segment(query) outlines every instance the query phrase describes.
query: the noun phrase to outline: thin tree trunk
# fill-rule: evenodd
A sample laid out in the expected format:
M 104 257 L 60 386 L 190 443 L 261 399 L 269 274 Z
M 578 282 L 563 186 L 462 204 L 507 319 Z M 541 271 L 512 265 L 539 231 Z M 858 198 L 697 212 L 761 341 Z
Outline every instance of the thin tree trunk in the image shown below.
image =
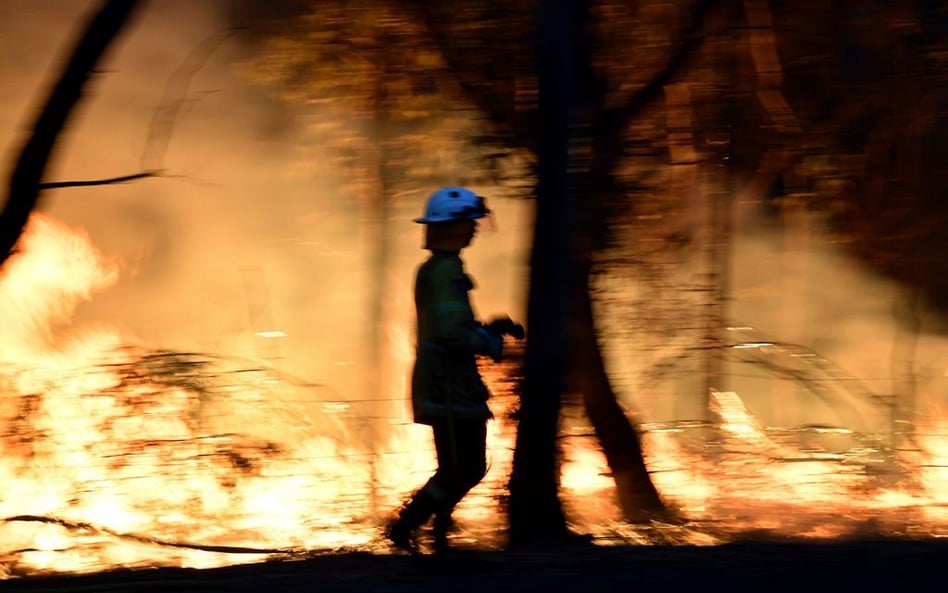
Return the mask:
M 665 514 L 666 508 L 650 477 L 644 458 L 639 435 L 619 404 L 607 374 L 597 337 L 589 288 L 591 262 L 587 258 L 576 266 L 577 279 L 573 285 L 574 318 L 571 327 L 571 350 L 573 370 L 572 376 L 578 390 L 582 393 L 585 409 L 595 430 L 615 482 L 619 505 L 626 520 L 637 522 Z
M 9 179 L 7 199 L 0 217 L 0 266 L 12 253 L 32 211 L 38 205 L 41 183 L 58 138 L 65 127 L 71 113 L 80 100 L 85 86 L 103 55 L 125 25 L 138 4 L 138 0 L 107 0 L 91 18 L 46 101 L 43 105 Z
M 730 269 L 731 261 L 730 246 L 732 230 L 732 198 L 728 168 L 730 139 L 727 131 L 723 131 L 715 141 L 718 145 L 712 149 L 709 162 L 705 164 L 708 191 L 706 197 L 709 201 L 708 223 L 709 229 L 706 247 L 708 283 L 706 287 L 708 297 L 707 306 L 705 343 L 706 349 L 704 394 L 707 399 L 705 409 L 710 421 L 711 398 L 714 391 L 728 391 L 723 367 L 724 363 L 723 350 L 726 340 L 726 328 L 729 318 L 730 290 Z
M 915 446 L 915 436 L 914 423 L 917 394 L 917 382 L 916 361 L 919 336 L 922 326 L 921 315 L 921 290 L 915 285 L 896 292 L 892 308 L 892 312 L 895 325 L 895 333 L 892 343 L 890 362 L 892 381 L 893 404 L 891 410 L 892 446 L 898 449 Z
M 569 303 L 570 379 L 572 390 L 582 393 L 585 410 L 593 426 L 616 485 L 617 498 L 625 520 L 636 522 L 665 512 L 665 507 L 649 475 L 637 431 L 619 404 L 606 370 L 595 325 L 590 283 L 592 268 L 592 258 L 605 210 L 603 201 L 608 199 L 615 162 L 613 154 L 621 153 L 625 126 L 609 129 L 599 128 L 596 136 L 590 135 L 595 129 L 591 116 L 601 111 L 604 101 L 601 84 L 597 79 L 593 66 L 591 42 L 588 28 L 579 32 L 576 54 L 580 112 L 585 121 L 575 127 L 586 133 L 585 137 L 574 139 L 574 143 L 599 151 L 607 150 L 610 156 L 595 151 L 590 158 L 570 163 L 577 195 L 583 198 L 583 209 L 577 212 L 578 227 L 573 246 L 571 274 L 568 278 Z
M 568 533 L 558 491 L 559 484 L 556 440 L 567 355 L 566 322 L 568 312 L 566 291 L 571 275 L 573 204 L 570 190 L 569 159 L 570 127 L 573 111 L 573 86 L 575 62 L 575 17 L 586 9 L 585 3 L 568 0 L 545 0 L 538 12 L 538 61 L 540 142 L 535 231 L 532 255 L 527 319 L 530 330 L 525 356 L 525 375 L 521 398 L 521 410 L 510 482 L 510 541 L 513 546 L 543 543 L 562 538 Z
M 389 376 L 391 354 L 387 328 L 389 319 L 388 288 L 387 276 L 391 262 L 391 231 L 389 221 L 391 214 L 391 183 L 386 173 L 388 139 L 390 123 L 387 88 L 391 67 L 388 53 L 391 49 L 389 36 L 381 32 L 377 32 L 375 51 L 376 71 L 372 102 L 373 118 L 370 129 L 371 146 L 370 153 L 376 182 L 375 189 L 369 198 L 368 232 L 365 239 L 370 244 L 371 262 L 370 274 L 371 298 L 370 306 L 371 314 L 367 330 L 365 386 L 367 399 L 386 399 L 383 395 L 392 387 L 384 381 Z M 366 421 L 367 438 L 372 452 L 369 457 L 370 509 L 374 514 L 378 508 L 378 473 L 377 442 L 380 435 L 374 422 Z M 369 415 L 385 416 L 389 411 Z

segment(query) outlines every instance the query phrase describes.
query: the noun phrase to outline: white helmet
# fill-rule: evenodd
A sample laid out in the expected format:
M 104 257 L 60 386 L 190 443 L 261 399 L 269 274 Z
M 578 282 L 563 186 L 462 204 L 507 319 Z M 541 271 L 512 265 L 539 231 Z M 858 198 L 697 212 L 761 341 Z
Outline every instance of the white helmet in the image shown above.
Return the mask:
M 423 217 L 414 219 L 414 222 L 425 224 L 478 219 L 485 217 L 490 213 L 484 198 L 465 188 L 454 186 L 448 186 L 437 190 L 428 198 Z

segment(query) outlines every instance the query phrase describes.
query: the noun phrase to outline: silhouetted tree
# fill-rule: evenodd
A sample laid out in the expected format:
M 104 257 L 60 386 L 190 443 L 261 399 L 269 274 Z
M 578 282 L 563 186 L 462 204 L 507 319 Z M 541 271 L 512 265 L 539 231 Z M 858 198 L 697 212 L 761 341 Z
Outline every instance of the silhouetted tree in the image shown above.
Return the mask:
M 0 216 L 0 264 L 10 256 L 32 211 L 38 205 L 43 177 L 60 135 L 67 124 L 70 114 L 81 99 L 84 90 L 102 56 L 124 27 L 138 4 L 137 0 L 108 0 L 92 15 L 76 45 L 71 51 L 60 74 L 39 110 L 30 134 L 21 150 L 8 182 L 6 202 Z M 124 181 L 141 176 L 137 174 L 103 182 Z
M 694 139 L 694 161 L 713 168 L 726 157 L 715 183 L 723 207 L 714 209 L 716 221 L 727 221 L 729 192 L 798 210 L 825 208 L 852 249 L 895 276 L 925 283 L 927 294 L 936 299 L 944 277 L 936 260 L 945 235 L 936 231 L 943 219 L 944 151 L 936 140 L 945 127 L 936 107 L 943 97 L 944 17 L 928 0 L 862 9 L 857 1 L 834 4 L 775 3 L 764 0 L 697 0 L 685 6 L 651 0 L 635 3 L 600 1 L 574 6 L 572 70 L 567 73 L 577 94 L 570 98 L 569 140 L 574 149 L 568 175 L 556 191 L 543 184 L 556 176 L 549 151 L 562 142 L 560 125 L 537 100 L 538 78 L 543 71 L 530 42 L 537 36 L 537 16 L 553 6 L 529 0 L 465 2 L 434 0 L 391 2 L 401 8 L 414 40 L 402 50 L 425 56 L 425 69 L 397 67 L 400 87 L 387 100 L 401 106 L 417 88 L 429 90 L 424 114 L 444 113 L 447 105 L 470 104 L 483 116 L 484 131 L 474 139 L 488 154 L 494 173 L 510 155 L 524 156 L 538 168 L 538 195 L 570 189 L 569 197 L 581 205 L 571 212 L 570 245 L 547 244 L 550 218 L 538 214 L 533 283 L 559 282 L 565 273 L 566 309 L 552 302 L 531 305 L 529 367 L 539 355 L 566 358 L 563 377 L 534 379 L 529 369 L 521 421 L 531 437 L 518 458 L 513 481 L 514 492 L 532 492 L 525 500 L 543 499 L 536 512 L 547 533 L 562 532 L 555 493 L 556 409 L 564 392 L 579 393 L 604 449 L 625 516 L 631 520 L 662 512 L 663 505 L 648 476 L 635 428 L 618 402 L 605 368 L 589 290 L 597 252 L 609 241 L 608 222 L 616 211 L 643 208 L 635 183 L 629 183 L 628 170 L 666 165 L 671 144 L 684 132 Z M 689 97 L 685 123 L 651 136 L 641 130 L 673 115 L 674 102 L 659 104 L 671 85 L 680 83 Z M 682 197 L 659 189 L 648 194 L 649 208 L 661 209 L 660 202 L 684 204 Z M 309 58 L 301 53 L 289 79 L 303 83 Z M 767 195 L 778 184 L 791 190 L 790 198 Z M 635 164 L 644 144 L 651 151 L 648 165 Z M 726 154 L 715 154 L 722 132 L 728 142 Z M 542 353 L 542 349 L 568 347 L 568 354 Z M 719 311 L 712 324 L 720 326 L 727 314 Z M 726 296 L 725 277 L 714 293 Z M 538 273 L 553 261 L 562 268 Z M 546 397 L 532 395 L 542 382 Z M 675 240 L 684 244 L 693 239 L 686 233 Z
M 553 407 L 535 406 L 528 394 L 519 417 L 533 437 L 521 439 L 525 451 L 534 450 L 536 457 L 518 455 L 518 466 L 540 477 L 532 487 L 544 492 L 544 503 L 551 520 L 535 522 L 547 525 L 551 533 L 565 530 L 555 497 L 557 480 L 556 442 L 559 399 L 564 390 L 580 393 L 618 486 L 617 493 L 626 518 L 637 520 L 665 510 L 647 471 L 637 433 L 617 399 L 605 370 L 595 325 L 589 289 L 593 253 L 603 245 L 601 238 L 610 207 L 627 202 L 628 188 L 618 180 L 617 169 L 628 159 L 627 132 L 630 122 L 641 116 L 661 95 L 665 85 L 683 72 L 704 38 L 714 1 L 702 0 L 691 6 L 686 27 L 677 27 L 668 53 L 656 68 L 654 56 L 628 45 L 621 37 L 630 25 L 637 32 L 649 32 L 622 3 L 593 3 L 601 17 L 597 24 L 580 18 L 581 27 L 570 29 L 577 39 L 572 78 L 581 92 L 575 99 L 572 137 L 585 153 L 579 168 L 568 176 L 572 194 L 583 203 L 582 216 L 567 215 L 577 241 L 560 245 L 554 253 L 549 245 L 535 250 L 532 266 L 551 266 L 568 273 L 559 288 L 567 292 L 560 309 L 550 309 L 531 322 L 531 362 L 538 349 L 573 347 L 562 352 L 565 374 L 542 389 L 547 394 L 535 400 Z M 536 1 L 463 3 L 430 0 L 405 4 L 406 13 L 418 18 L 403 27 L 411 31 L 413 44 L 391 49 L 398 66 L 392 70 L 402 85 L 392 85 L 388 97 L 393 113 L 409 111 L 441 116 L 449 104 L 471 104 L 483 116 L 484 132 L 472 139 L 488 153 L 487 169 L 509 155 L 525 155 L 532 161 L 549 145 L 545 135 L 552 132 L 537 108 L 538 65 L 532 42 L 536 28 Z M 342 77 L 348 64 L 367 64 L 357 42 L 364 36 L 340 35 L 333 27 L 346 29 L 345 2 L 315 4 L 311 20 L 297 32 L 279 37 L 278 51 L 270 55 L 283 63 L 270 62 L 271 81 L 301 99 L 335 101 L 333 87 L 346 82 L 355 90 L 353 79 Z M 425 57 L 426 68 L 416 70 L 400 54 L 413 52 Z M 418 102 L 417 89 L 429 89 L 428 98 L 441 97 L 418 110 L 408 107 Z M 549 323 L 554 336 L 562 324 L 564 338 L 548 342 L 543 326 Z M 419 144 L 419 150 L 398 150 L 416 160 L 429 151 Z M 328 67 L 339 69 L 339 76 L 311 77 Z M 634 58 L 651 57 L 647 68 L 636 68 Z M 681 19 L 671 10 L 660 17 L 670 22 Z M 411 139 L 395 130 L 392 134 L 394 144 L 402 137 Z M 322 66 L 316 55 L 331 58 Z M 336 119 L 330 125 L 345 125 L 346 120 Z M 379 75 L 359 69 L 355 74 Z M 517 483 L 534 482 L 515 477 Z M 618 13 L 615 24 L 608 16 Z M 340 136 L 328 135 L 326 143 Z
M 556 540 L 566 534 L 565 520 L 559 499 L 556 442 L 561 399 L 566 381 L 565 370 L 570 363 L 571 350 L 567 328 L 574 259 L 575 188 L 570 170 L 570 148 L 577 108 L 577 71 L 583 59 L 580 38 L 588 13 L 588 2 L 567 0 L 547 0 L 540 5 L 536 33 L 538 96 L 538 159 L 535 227 L 531 259 L 527 322 L 531 332 L 527 342 L 517 438 L 511 478 L 509 515 L 511 543 L 515 545 Z
M 617 484 L 618 497 L 625 516 L 633 521 L 665 512 L 664 505 L 647 472 L 638 435 L 619 404 L 606 373 L 594 321 L 589 286 L 594 251 L 599 248 L 610 205 L 627 197 L 615 173 L 627 157 L 626 142 L 628 125 L 660 96 L 664 87 L 685 69 L 702 40 L 715 1 L 703 0 L 693 5 L 687 26 L 678 35 L 671 54 L 649 79 L 629 93 L 619 81 L 607 79 L 609 74 L 628 73 L 628 55 L 602 53 L 601 45 L 622 45 L 622 40 L 596 37 L 586 16 L 589 7 L 575 7 L 578 29 L 566 29 L 564 34 L 575 36 L 575 52 L 568 57 L 574 71 L 564 74 L 577 89 L 575 98 L 559 97 L 553 101 L 571 101 L 571 141 L 576 150 L 561 191 L 569 190 L 582 207 L 565 214 L 573 241 L 553 250 L 543 232 L 566 234 L 556 221 L 553 232 L 537 228 L 531 267 L 559 266 L 555 277 L 565 282 L 557 288 L 566 291 L 564 308 L 557 309 L 555 294 L 549 304 L 532 301 L 529 322 L 528 351 L 570 346 L 561 355 L 567 372 L 562 378 L 532 377 L 527 369 L 520 422 L 528 431 L 519 435 L 511 488 L 512 509 L 522 504 L 524 524 L 511 528 L 521 540 L 540 540 L 566 532 L 559 504 L 550 497 L 556 483 L 555 462 L 546 458 L 554 452 L 560 398 L 565 387 L 580 392 Z M 462 92 L 483 111 L 494 130 L 493 142 L 541 155 L 558 125 L 545 117 L 562 117 L 535 110 L 530 100 L 532 77 L 544 72 L 543 65 L 523 56 L 522 32 L 533 30 L 523 11 L 534 3 L 482 3 L 475 9 L 431 0 L 418 4 L 423 7 L 431 31 Z M 539 290 L 531 287 L 531 294 L 542 294 L 546 283 L 559 281 L 541 274 Z M 612 3 L 594 3 L 600 10 L 623 7 Z M 557 339 L 560 324 L 565 324 L 565 337 Z M 551 169 L 545 170 L 549 179 L 556 179 Z M 539 14 L 553 9 L 543 4 Z M 551 324 L 548 330 L 533 324 Z M 543 307 L 538 317 L 532 308 Z M 512 522 L 520 521 L 513 512 Z

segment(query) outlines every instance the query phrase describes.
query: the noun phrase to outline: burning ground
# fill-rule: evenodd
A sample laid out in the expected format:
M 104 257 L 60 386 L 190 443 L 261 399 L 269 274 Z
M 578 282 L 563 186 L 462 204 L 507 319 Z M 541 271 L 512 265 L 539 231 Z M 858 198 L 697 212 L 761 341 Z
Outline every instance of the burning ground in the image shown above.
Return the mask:
M 255 361 L 221 355 L 162 350 L 129 341 L 107 328 L 69 325 L 74 307 L 117 280 L 115 265 L 95 249 L 82 232 L 44 216 L 34 216 L 18 255 L 7 264 L 0 284 L 3 312 L 12 321 L 3 350 L 3 471 L 6 494 L 0 504 L 5 522 L 0 530 L 4 575 L 9 578 L 162 566 L 201 568 L 330 554 L 387 555 L 392 551 L 379 539 L 379 526 L 412 482 L 421 482 L 434 465 L 426 435 L 377 412 L 377 402 L 346 401 L 327 386 L 313 385 Z M 926 541 L 946 534 L 943 426 L 918 427 L 918 448 L 899 451 L 867 434 L 821 426 L 782 431 L 762 426 L 736 392 L 720 392 L 712 398 L 716 430 L 697 422 L 643 424 L 649 466 L 664 497 L 681 511 L 679 524 L 626 525 L 618 515 L 602 457 L 581 413 L 567 405 L 563 426 L 563 494 L 574 528 L 592 534 L 599 548 L 635 544 L 694 547 L 754 539 L 821 542 L 883 537 Z M 503 547 L 503 502 L 515 427 L 517 357 L 505 366 L 484 369 L 495 396 L 490 438 L 491 467 L 487 478 L 457 510 L 460 531 L 452 536 L 456 545 L 498 550 Z M 774 356 L 787 346 L 745 341 L 734 344 L 739 356 Z
M 156 184 L 54 195 L 32 221 L 19 252 L 1 271 L 0 306 L 6 329 L 0 344 L 3 497 L 0 501 L 0 586 L 18 586 L 24 578 L 43 586 L 139 583 L 144 572 L 100 574 L 122 568 L 143 569 L 182 588 L 247 588 L 325 579 L 417 583 L 427 569 L 470 576 L 467 586 L 592 578 L 667 583 L 681 562 L 696 567 L 688 579 L 783 568 L 807 578 L 803 568 L 821 558 L 839 558 L 833 583 L 900 582 L 923 575 L 946 532 L 946 415 L 933 379 L 909 437 L 899 442 L 887 422 L 856 422 L 862 412 L 884 412 L 889 403 L 831 373 L 827 359 L 805 349 L 735 324 L 725 354 L 736 369 L 754 369 L 754 387 L 703 392 L 688 381 L 699 374 L 686 356 L 702 349 L 648 347 L 629 355 L 633 338 L 655 307 L 665 307 L 660 346 L 670 345 L 668 323 L 689 324 L 700 310 L 673 290 L 647 295 L 612 268 L 600 296 L 612 376 L 641 429 L 653 479 L 682 521 L 630 526 L 615 509 L 611 478 L 580 408 L 567 401 L 562 428 L 564 501 L 574 528 L 593 534 L 596 549 L 524 556 L 486 552 L 457 563 L 419 565 L 392 555 L 377 533 L 388 512 L 434 468 L 428 433 L 405 422 L 404 367 L 411 354 L 408 289 L 395 290 L 387 320 L 371 331 L 387 338 L 391 370 L 361 366 L 354 360 L 364 350 L 352 320 L 365 318 L 368 258 L 353 245 L 363 236 L 330 191 L 299 167 L 291 125 L 261 97 L 237 88 L 220 59 L 195 79 L 166 164 L 174 174 Z M 187 3 L 194 19 L 182 19 L 162 1 L 110 66 L 124 76 L 104 76 L 54 171 L 62 178 L 109 176 L 139 157 L 139 136 L 167 77 L 154 65 L 172 63 L 211 31 L 214 20 Z M 497 550 L 503 546 L 503 505 L 515 425 L 517 359 L 503 367 L 486 369 L 496 417 L 489 436 L 491 473 L 458 510 L 457 545 Z M 510 233 L 498 233 L 471 258 L 476 277 L 495 290 L 476 295 L 483 312 L 521 304 L 525 232 L 510 247 Z M 885 328 L 860 332 L 855 345 L 843 341 L 860 309 L 842 326 L 828 300 L 848 298 L 843 286 L 821 295 L 819 331 L 834 325 L 834 358 L 871 350 L 871 363 L 886 357 Z M 22 51 L 4 64 L 16 88 L 34 88 L 49 55 Z M 28 33 L 52 48 L 78 9 L 65 3 L 43 3 L 42 10 L 66 15 Z M 795 305 L 736 310 L 764 326 L 781 326 L 759 310 L 774 309 L 799 318 L 798 290 L 767 288 Z M 416 235 L 403 235 L 412 256 L 395 262 L 385 281 L 405 287 L 418 253 Z M 839 280 L 846 266 L 835 266 L 823 277 L 785 273 L 788 283 L 807 277 L 815 289 Z M 698 394 L 712 417 L 676 413 L 684 394 Z M 737 271 L 777 268 L 745 244 L 756 259 L 735 265 Z M 495 203 L 504 229 L 516 228 L 508 214 L 529 208 Z M 808 545 L 728 545 L 732 541 L 789 539 Z M 66 573 L 96 573 L 87 580 L 32 580 Z M 855 568 L 885 558 L 893 574 Z M 763 294 L 762 284 L 736 279 L 746 293 Z M 931 349 L 929 378 L 940 376 L 937 350 Z M 852 540 L 883 537 L 897 542 L 857 546 Z M 369 390 L 360 381 L 369 374 L 384 377 Z M 788 407 L 799 413 L 799 422 L 784 422 Z M 776 386 L 775 376 L 795 386 L 789 393 Z M 516 565 L 542 567 L 543 579 Z M 784 319 L 793 333 L 809 325 Z M 190 570 L 250 564 L 199 574 Z M 28 100 L 15 92 L 17 114 Z M 426 586 L 444 586 L 440 576 Z

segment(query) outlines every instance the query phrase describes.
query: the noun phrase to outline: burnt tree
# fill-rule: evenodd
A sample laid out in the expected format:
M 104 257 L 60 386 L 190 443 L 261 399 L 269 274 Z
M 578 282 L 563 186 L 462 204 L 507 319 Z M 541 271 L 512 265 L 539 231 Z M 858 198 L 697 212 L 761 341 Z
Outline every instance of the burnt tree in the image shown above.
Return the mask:
M 530 329 L 526 350 L 520 416 L 510 484 L 510 532 L 512 545 L 554 540 L 567 533 L 558 493 L 558 472 L 556 460 L 556 438 L 561 399 L 566 378 L 562 370 L 570 363 L 566 322 L 569 315 L 569 286 L 573 261 L 574 189 L 570 172 L 570 147 L 575 108 L 575 87 L 579 48 L 578 37 L 588 12 L 588 3 L 565 0 L 550 0 L 543 3 L 538 14 L 537 40 L 538 102 L 538 171 L 535 231 L 531 256 L 527 322 Z
M 0 216 L 0 266 L 12 254 L 33 209 L 38 205 L 43 177 L 59 136 L 65 127 L 74 108 L 80 102 L 84 90 L 101 58 L 129 20 L 138 4 L 138 0 L 108 0 L 92 15 L 35 120 L 30 134 L 21 150 L 8 182 L 6 202 Z

